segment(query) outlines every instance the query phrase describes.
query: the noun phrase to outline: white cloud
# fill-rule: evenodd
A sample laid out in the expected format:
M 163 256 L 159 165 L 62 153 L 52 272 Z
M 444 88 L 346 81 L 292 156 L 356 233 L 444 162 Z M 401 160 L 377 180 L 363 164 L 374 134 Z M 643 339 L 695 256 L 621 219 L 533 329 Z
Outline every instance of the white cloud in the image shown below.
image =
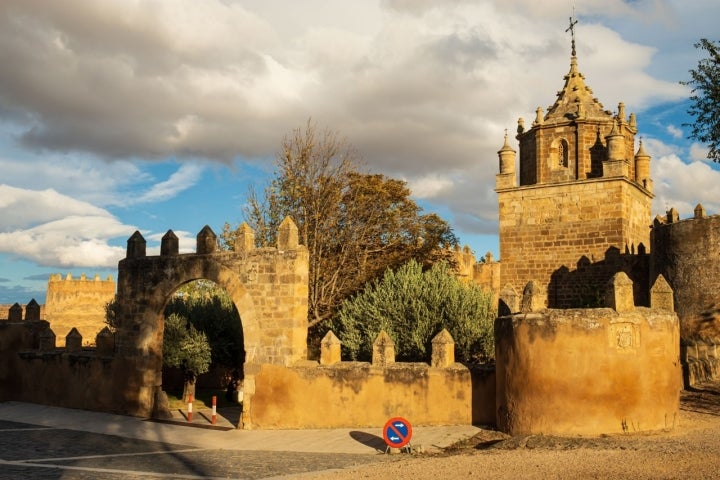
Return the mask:
M 666 130 L 672 137 L 676 139 L 680 139 L 683 138 L 683 130 L 673 125 L 667 125 Z
M 0 185 L 0 253 L 10 253 L 21 258 L 29 259 L 41 265 L 62 267 L 87 266 L 115 266 L 125 253 L 123 248 L 111 246 L 108 241 L 117 237 L 131 234 L 134 228 L 123 224 L 105 210 L 58 193 L 52 190 L 34 191 Z
M 89 204 L 58 193 L 51 189 L 39 191 L 28 190 L 0 184 L 0 232 L 8 232 L 25 227 L 59 220 L 69 216 L 78 216 L 97 217 L 108 213 L 101 209 Z
M 408 181 L 408 185 L 414 197 L 422 199 L 429 199 L 437 196 L 438 194 L 446 191 L 454 185 L 452 179 L 434 174 L 421 178 Z
M 653 204 L 653 214 L 664 214 L 669 208 L 675 208 L 680 214 L 682 219 L 692 216 L 696 204 L 702 204 L 709 214 L 720 213 L 720 171 L 711 167 L 708 163 L 695 161 L 689 164 L 684 163 L 677 155 L 671 154 L 652 159 L 651 168 L 651 173 L 654 179 L 654 188 L 655 198 Z
M 141 194 L 135 198 L 126 199 L 127 204 L 155 202 L 171 199 L 181 192 L 196 184 L 202 178 L 203 168 L 195 164 L 184 164 L 166 180 L 154 185 L 146 192 Z
M 78 217 L 71 216 L 26 229 L 0 233 L 0 252 L 9 252 L 16 256 L 29 259 L 42 266 L 73 267 L 114 267 L 125 254 L 125 248 L 111 246 L 107 243 L 107 239 L 132 232 L 132 229 L 109 216 L 86 216 Z
M 709 161 L 708 156 L 709 152 L 709 148 L 705 145 L 695 142 L 690 145 L 689 156 L 691 161 Z
M 121 203 L 126 200 L 122 192 L 134 185 L 150 181 L 149 175 L 141 170 L 138 164 L 128 161 L 103 162 L 98 159 L 80 155 L 51 154 L 19 156 L 14 158 L 9 155 L 0 153 L 0 167 L 3 182 L 12 186 L 33 191 L 50 189 L 72 197 L 72 198 L 98 206 L 106 206 Z

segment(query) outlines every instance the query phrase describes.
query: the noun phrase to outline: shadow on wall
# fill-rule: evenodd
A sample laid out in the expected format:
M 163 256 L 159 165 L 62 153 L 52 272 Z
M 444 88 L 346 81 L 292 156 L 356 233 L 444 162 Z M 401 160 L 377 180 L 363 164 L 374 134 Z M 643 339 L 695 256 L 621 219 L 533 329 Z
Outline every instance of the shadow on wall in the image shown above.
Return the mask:
M 562 266 L 553 272 L 548 287 L 548 308 L 595 308 L 603 306 L 606 286 L 615 274 L 623 271 L 633 283 L 633 294 L 635 306 L 649 306 L 649 265 L 650 257 L 646 252 L 645 246 L 641 243 L 638 247 L 636 253 L 634 246 L 627 248 L 624 254 L 617 247 L 611 247 L 606 250 L 604 259 L 593 263 L 589 258 L 583 256 L 578 260 L 575 270 L 571 270 L 566 266 Z

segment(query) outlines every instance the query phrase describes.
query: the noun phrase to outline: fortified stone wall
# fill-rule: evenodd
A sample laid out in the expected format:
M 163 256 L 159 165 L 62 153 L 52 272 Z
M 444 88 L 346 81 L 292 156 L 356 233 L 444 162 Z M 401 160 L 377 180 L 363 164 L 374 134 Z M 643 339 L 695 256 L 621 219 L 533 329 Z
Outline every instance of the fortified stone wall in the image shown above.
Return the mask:
M 394 363 L 394 344 L 383 332 L 376 343 L 372 362 L 340 362 L 341 344 L 331 331 L 323 342 L 320 362 L 300 361 L 292 365 L 270 364 L 255 365 L 245 379 L 245 397 L 240 427 L 270 429 L 382 426 L 389 417 L 402 415 L 416 425 L 495 424 L 495 376 L 493 368 L 469 368 L 454 362 L 454 342 L 447 331 L 442 331 L 433 342 L 431 363 Z M 106 327 L 96 336 L 95 347 L 83 347 L 83 339 L 75 328 L 71 329 L 63 348 L 57 347 L 55 335 L 45 320 L 0 320 L 0 401 L 20 401 L 91 410 L 117 412 L 120 404 L 137 402 L 137 391 L 129 381 L 133 376 L 128 370 L 137 367 L 136 359 L 115 354 L 115 336 Z
M 116 389 L 115 385 L 129 365 L 114 356 L 114 335 L 106 328 L 101 331 L 93 342 L 98 347 L 82 347 L 83 339 L 76 329 L 71 329 L 64 342 L 66 346 L 60 349 L 56 345 L 56 338 L 47 321 L 35 318 L 23 320 L 14 319 L 0 320 L 0 401 L 19 401 L 99 411 L 116 411 L 116 404 L 125 400 L 132 392 Z
M 88 345 L 94 340 L 96 335 L 105 327 L 105 305 L 115 298 L 115 283 L 109 275 L 106 280 L 101 280 L 98 274 L 92 279 L 88 279 L 83 273 L 79 279 L 74 279 L 70 273 L 64 278 L 59 274 L 51 274 L 48 283 L 44 318 L 49 321 L 53 330 L 57 334 L 59 347 L 64 345 L 65 337 L 73 327 L 77 328 L 84 336 Z
M 612 281 L 607 296 L 607 308 L 591 309 L 544 309 L 531 292 L 523 297 L 523 312 L 499 318 L 495 325 L 497 392 L 497 424 L 499 429 L 512 435 L 527 434 L 592 435 L 668 429 L 676 425 L 679 408 L 679 394 L 682 387 L 679 360 L 679 321 L 673 310 L 672 291 L 663 277 L 659 277 L 651 291 L 651 308 L 634 306 L 631 280 L 623 273 L 617 273 Z
M 651 232 L 652 245 L 651 278 L 664 275 L 675 292 L 675 307 L 680 320 L 684 377 L 686 386 L 716 378 L 720 372 L 720 356 L 717 348 L 720 343 L 720 215 L 708 216 L 701 205 L 697 205 L 693 218 L 681 221 L 675 209 L 668 210 L 666 217 L 656 217 Z
M 305 428 L 380 427 L 390 418 L 400 416 L 406 418 L 414 425 L 442 425 L 495 424 L 495 377 L 493 369 L 471 369 L 454 362 L 454 342 L 448 331 L 442 331 L 432 342 L 432 363 L 394 363 L 394 342 L 382 331 L 375 342 L 372 362 L 340 362 L 340 342 L 331 331 L 322 342 L 320 364 L 310 361 L 290 366 L 263 364 L 254 377 L 254 396 L 251 405 L 244 404 L 243 418 L 245 428 L 278 429 Z

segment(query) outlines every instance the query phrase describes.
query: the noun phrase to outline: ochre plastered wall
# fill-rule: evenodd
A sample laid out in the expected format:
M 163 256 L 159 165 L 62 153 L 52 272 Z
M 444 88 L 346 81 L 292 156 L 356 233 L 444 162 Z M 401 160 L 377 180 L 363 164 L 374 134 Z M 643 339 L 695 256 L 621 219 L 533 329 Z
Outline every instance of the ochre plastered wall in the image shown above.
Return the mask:
M 513 435 L 524 434 L 592 435 L 656 430 L 673 428 L 678 422 L 679 394 L 682 387 L 679 360 L 679 334 L 677 318 L 672 312 L 655 312 L 640 307 L 636 312 L 620 314 L 611 309 L 581 310 L 550 310 L 501 318 L 496 323 L 498 398 L 498 428 Z
M 679 320 L 673 310 L 672 290 L 663 277 L 658 277 L 651 290 L 651 308 L 634 306 L 632 283 L 623 272 L 615 275 L 606 289 L 606 308 L 586 309 L 544 309 L 533 300 L 531 287 L 523 300 L 523 312 L 498 318 L 495 324 L 497 396 L 497 427 L 510 435 L 526 434 L 591 435 L 673 429 L 678 422 L 679 396 L 682 385 L 679 346 Z
M 482 420 L 492 416 L 495 400 L 473 394 L 470 369 L 458 364 L 445 368 L 433 368 L 426 364 L 402 363 L 381 367 L 361 362 L 342 362 L 331 366 L 296 366 L 262 365 L 254 377 L 255 393 L 250 410 L 244 409 L 243 416 L 252 420 L 252 427 L 261 429 L 302 428 L 381 427 L 390 417 L 401 416 L 418 425 L 467 425 L 473 422 L 473 410 Z M 473 409 L 474 398 L 479 404 Z

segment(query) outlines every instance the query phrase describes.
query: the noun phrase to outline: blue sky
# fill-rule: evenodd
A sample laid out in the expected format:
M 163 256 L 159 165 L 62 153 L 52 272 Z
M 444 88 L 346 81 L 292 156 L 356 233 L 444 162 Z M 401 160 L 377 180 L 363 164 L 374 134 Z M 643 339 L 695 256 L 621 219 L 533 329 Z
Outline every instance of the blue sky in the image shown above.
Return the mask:
M 149 254 L 159 251 L 159 239 L 170 228 L 180 237 L 182 251 L 193 251 L 196 234 L 207 224 L 218 233 L 225 221 L 238 224 L 249 185 L 263 189 L 283 136 L 312 118 L 320 127 L 336 130 L 357 148 L 368 170 L 407 180 L 418 203 L 449 221 L 459 238 L 480 256 L 489 250 L 498 256 L 496 195 L 493 187 L 504 130 L 514 131 L 519 117 L 532 120 L 536 108 L 551 106 L 569 68 L 570 38 L 565 29 L 575 7 L 578 65 L 601 102 L 612 111 L 623 101 L 627 111 L 636 113 L 645 148 L 651 156 L 655 193 L 653 216 L 675 206 L 685 219 L 699 202 L 712 214 L 720 212 L 720 167 L 704 159 L 708 149 L 687 139 L 688 88 L 680 85 L 700 56 L 692 44 L 704 37 L 716 40 L 720 3 L 715 0 L 554 0 L 446 0 L 307 0 L 301 3 L 276 0 L 161 0 L 150 2 L 75 0 L 4 0 L 0 6 L 0 242 L 0 303 L 43 301 L 50 273 L 117 276 L 117 263 L 124 255 L 127 237 L 139 229 L 148 241 Z

